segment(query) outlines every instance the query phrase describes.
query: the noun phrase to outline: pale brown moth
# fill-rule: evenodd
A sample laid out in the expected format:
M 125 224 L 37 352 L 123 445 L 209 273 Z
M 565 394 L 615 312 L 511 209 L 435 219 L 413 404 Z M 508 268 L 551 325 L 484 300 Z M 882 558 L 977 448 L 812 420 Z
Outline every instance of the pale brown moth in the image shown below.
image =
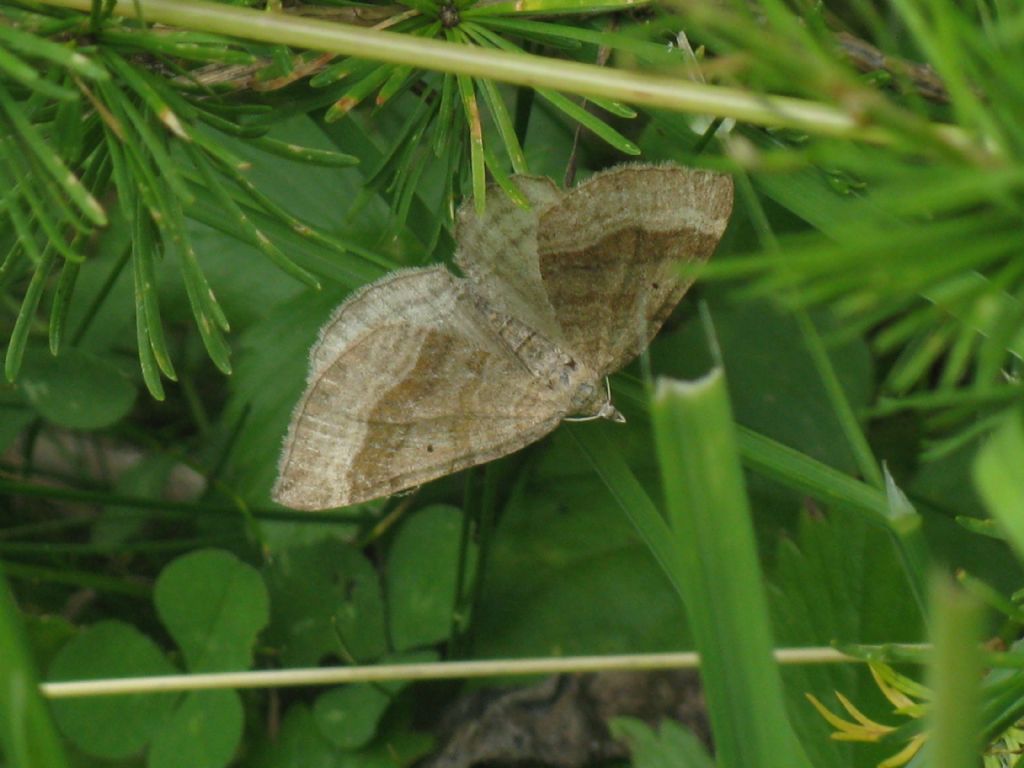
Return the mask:
M 645 348 L 693 281 L 680 272 L 679 264 L 706 261 L 717 247 L 732 210 L 733 186 L 728 176 L 671 166 L 626 165 L 597 174 L 571 191 L 562 192 L 548 179 L 516 175 L 513 180 L 532 205 L 523 210 L 496 187 L 488 191 L 486 214 L 478 215 L 470 202 L 458 212 L 456 262 L 466 277 L 457 277 L 442 266 L 397 271 L 351 295 L 334 313 L 312 349 L 307 387 L 292 416 L 272 496 L 280 503 L 298 509 L 334 508 L 384 496 L 513 452 L 549 434 L 566 416 L 589 415 L 622 420 L 608 400 L 602 379 L 634 359 Z

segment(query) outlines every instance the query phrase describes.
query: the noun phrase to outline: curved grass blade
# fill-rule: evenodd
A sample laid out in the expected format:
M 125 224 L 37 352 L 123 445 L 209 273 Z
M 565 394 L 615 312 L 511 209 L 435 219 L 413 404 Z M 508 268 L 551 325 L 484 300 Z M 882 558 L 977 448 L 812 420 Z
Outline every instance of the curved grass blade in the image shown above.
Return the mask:
M 248 137 L 248 143 L 268 153 L 297 162 L 326 167 L 349 167 L 359 164 L 360 159 L 356 156 L 334 151 L 314 148 L 298 145 L 265 136 Z
M 97 37 L 108 48 L 133 49 L 156 56 L 163 56 L 204 63 L 218 63 L 243 66 L 257 64 L 260 60 L 259 56 L 239 48 L 237 39 L 201 32 L 174 30 L 165 30 L 155 35 L 147 29 L 134 29 L 122 26 L 106 25 Z
M 26 147 L 38 161 L 40 165 L 87 219 L 97 226 L 106 226 L 107 219 L 104 209 L 82 184 L 76 175 L 70 171 L 58 155 L 53 152 L 14 102 L 7 90 L 0 85 L 0 108 L 7 116 L 16 134 L 20 136 Z
M 34 264 L 39 264 L 41 257 L 40 252 L 36 238 L 36 234 L 32 231 L 21 207 L 20 200 L 17 194 L 18 187 L 8 175 L 4 166 L 0 163 L 0 181 L 8 191 L 0 201 L 4 210 L 10 218 L 15 232 L 15 249 L 19 246 Z M 4 155 L 0 150 L 0 156 Z
M 618 102 L 596 97 L 588 97 L 588 102 L 615 116 L 627 119 L 632 119 L 638 116 L 638 112 L 627 105 Z
M 12 80 L 42 96 L 66 102 L 76 101 L 79 97 L 76 91 L 56 84 L 41 74 L 39 70 L 0 46 L 0 72 Z
M 81 77 L 93 80 L 109 80 L 109 73 L 102 67 L 81 53 L 63 44 L 54 42 L 41 35 L 24 32 L 15 27 L 0 25 L 0 43 L 9 50 L 14 51 L 55 64 Z
M 49 322 L 49 350 L 55 356 L 59 354 L 61 347 L 70 303 L 80 268 L 80 264 L 65 259 L 54 295 Z
M 229 324 L 200 266 L 190 239 L 185 232 L 183 217 L 180 207 L 175 207 L 172 212 L 175 228 L 182 232 L 182 236 L 174 241 L 179 259 L 180 268 L 192 312 L 205 348 L 212 362 L 226 375 L 231 374 L 230 348 L 223 336 L 229 329 Z
M 441 94 L 432 144 L 433 151 L 436 157 L 440 158 L 443 154 L 451 139 L 451 128 L 454 123 L 454 102 L 455 80 L 454 76 L 445 74 L 442 79 Z
M 44 250 L 39 263 L 36 267 L 23 298 L 10 338 L 5 358 L 5 374 L 9 382 L 14 382 L 19 372 L 32 322 L 39 304 L 46 281 L 54 265 L 56 258 L 55 248 L 47 246 Z
M 180 176 L 177 163 L 171 158 L 164 138 L 153 131 L 147 116 L 138 110 L 132 102 L 123 92 L 109 84 L 100 84 L 99 89 L 107 106 L 123 126 L 131 128 L 138 141 L 133 141 L 125 137 L 125 143 L 130 153 L 135 154 L 139 161 L 139 165 L 148 167 L 149 164 L 142 159 L 148 157 L 159 172 L 161 186 L 167 187 L 181 200 L 188 205 L 192 200 L 191 192 Z
M 394 65 L 388 64 L 379 64 L 360 80 L 348 88 L 344 93 L 326 112 L 324 118 L 328 122 L 333 122 L 344 118 L 351 110 L 357 106 L 374 91 L 385 83 L 395 69 Z
M 224 208 L 226 214 L 231 216 L 241 231 L 282 271 L 318 291 L 321 285 L 314 276 L 287 257 L 254 223 L 233 200 L 212 170 L 208 161 L 197 151 L 190 147 L 186 147 L 194 165 L 202 176 L 207 187 Z
M 512 181 L 502 164 L 487 145 L 484 150 L 486 164 L 491 173 L 492 178 L 504 192 L 507 195 L 519 206 L 525 208 L 529 208 L 529 201 L 522 192 Z
M 188 141 L 190 137 L 178 116 L 167 102 L 147 80 L 143 75 L 121 57 L 114 53 L 109 52 L 105 54 L 104 59 L 126 85 L 139 96 L 149 109 L 164 126 L 180 139 Z
M 378 107 L 384 105 L 400 91 L 408 87 L 411 82 L 418 78 L 414 74 L 415 70 L 410 66 L 400 66 L 395 68 L 387 80 L 380 88 L 375 99 L 375 103 Z
M 150 346 L 160 370 L 171 380 L 176 380 L 176 375 L 163 331 L 154 265 L 157 246 L 153 237 L 152 225 L 143 206 L 136 205 L 135 209 L 131 255 L 135 289 L 141 294 L 141 303 Z
M 75 229 L 81 234 L 88 231 L 75 217 L 75 213 L 66 203 L 57 185 L 40 171 L 32 156 L 23 154 L 15 144 L 0 141 L 0 157 L 7 161 L 10 177 L 8 199 L 12 200 L 11 216 L 16 217 L 24 212 L 15 209 L 19 198 L 23 199 L 48 244 L 55 248 L 67 260 L 81 262 L 85 258 L 69 245 L 61 231 L 64 226 Z M 22 221 L 21 231 L 26 234 L 26 248 L 33 249 L 36 237 L 29 223 Z M 36 180 L 43 188 L 42 193 L 46 195 L 51 205 L 43 200 L 35 185 Z
M 639 147 L 605 122 L 570 99 L 556 92 L 545 89 L 538 89 L 538 94 L 573 120 L 581 124 L 607 143 L 625 154 L 638 155 L 642 152 Z
M 678 52 L 673 53 L 664 45 L 644 40 L 628 35 L 605 30 L 599 30 L 515 17 L 492 17 L 488 15 L 485 24 L 490 29 L 504 29 L 527 38 L 537 38 L 543 41 L 551 39 L 570 40 L 629 52 L 637 55 L 648 61 L 664 61 L 680 63 Z M 476 18 L 476 8 L 483 10 L 488 6 L 475 6 L 463 14 L 465 20 Z
M 213 154 L 212 159 L 216 161 L 225 175 L 235 183 L 248 198 L 248 202 L 282 223 L 300 237 L 323 246 L 340 255 L 355 251 L 369 260 L 388 269 L 393 268 L 393 264 L 379 259 L 376 254 L 366 249 L 361 249 L 344 244 L 337 239 L 309 226 L 289 212 L 262 192 L 234 166 L 219 156 Z M 196 132 L 196 143 L 201 145 L 201 133 Z
M 354 75 L 355 79 L 364 77 L 377 66 L 377 62 L 349 57 L 329 66 L 309 79 L 310 88 L 320 88 L 328 86 Z
M 140 272 L 133 263 L 132 275 L 133 279 L 136 327 L 137 352 L 144 383 L 153 398 L 158 401 L 164 401 L 165 395 L 160 369 L 153 352 L 145 306 L 145 294 Z
M 21 251 L 16 239 L 0 262 L 0 287 L 6 286 L 8 277 L 13 276 L 16 268 L 20 262 L 20 255 Z

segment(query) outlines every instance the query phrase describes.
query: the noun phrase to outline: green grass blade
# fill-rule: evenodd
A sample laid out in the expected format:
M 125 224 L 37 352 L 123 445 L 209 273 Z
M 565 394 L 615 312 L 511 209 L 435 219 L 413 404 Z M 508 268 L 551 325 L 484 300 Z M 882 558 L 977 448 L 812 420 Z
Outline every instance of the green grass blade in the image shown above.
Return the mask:
M 979 764 L 981 723 L 980 712 L 980 693 L 982 674 L 980 605 L 971 595 L 944 577 L 938 577 L 932 585 L 931 596 L 934 653 L 929 671 L 930 686 L 934 694 L 930 711 L 929 739 L 925 746 L 929 766 L 936 768 L 974 768 Z
M 556 92 L 546 89 L 536 89 L 539 95 L 570 118 L 587 128 L 611 146 L 628 155 L 639 155 L 641 152 L 639 147 L 601 119 L 570 99 Z
M 6 114 L 15 132 L 19 135 L 26 146 L 38 160 L 39 164 L 75 205 L 84 216 L 97 226 L 106 226 L 107 218 L 104 209 L 82 184 L 77 176 L 69 170 L 59 156 L 55 154 L 4 88 L 0 86 L 0 110 Z
M 360 80 L 347 89 L 344 93 L 327 111 L 324 118 L 327 122 L 331 122 L 342 119 L 344 117 L 374 91 L 385 84 L 395 70 L 395 66 L 388 64 L 380 64 Z
M 149 109 L 166 128 L 181 139 L 189 140 L 189 135 L 178 116 L 167 102 L 147 80 L 146 76 L 141 74 L 131 65 L 121 57 L 109 52 L 104 59 L 115 72 L 124 84 L 138 95 Z
M 515 173 L 528 173 L 526 161 L 523 150 L 516 134 L 512 118 L 497 86 L 492 80 L 482 78 L 479 82 L 485 102 L 504 145 Z M 469 37 L 480 42 L 484 42 L 476 26 L 471 23 L 464 23 L 461 28 Z
M 505 194 L 509 196 L 516 204 L 525 208 L 529 206 L 529 201 L 522 192 L 513 182 L 500 160 L 494 155 L 489 146 L 485 146 L 485 159 L 487 168 L 490 170 L 492 177 Z
M 616 502 L 626 515 L 643 542 L 668 576 L 678 571 L 677 552 L 672 543 L 670 533 L 663 517 L 622 456 L 620 451 L 608 434 L 605 424 L 593 424 L 585 427 L 579 426 L 567 430 Z
M 259 59 L 255 54 L 237 49 L 237 41 L 228 37 L 188 31 L 163 30 L 158 36 L 147 29 L 130 29 L 106 25 L 97 38 L 108 47 L 131 48 L 156 56 L 164 56 L 198 62 L 245 66 L 257 63 Z
M 806 348 L 814 364 L 833 409 L 840 423 L 847 441 L 855 457 L 859 470 L 869 483 L 880 488 L 884 486 L 884 480 L 877 461 L 865 435 L 844 391 L 819 334 L 806 312 L 798 311 L 796 317 Z
M 462 103 L 469 132 L 469 138 L 473 196 L 476 211 L 482 214 L 485 209 L 486 201 L 486 166 L 484 152 L 483 128 L 478 103 L 476 98 L 473 80 L 469 76 L 457 75 L 457 84 Z
M 164 401 L 165 395 L 160 369 L 152 349 L 152 342 L 149 334 L 144 301 L 144 293 L 141 283 L 141 277 L 138 269 L 133 268 L 132 273 L 134 286 L 137 352 L 144 383 L 153 398 L 158 401 Z
M 65 45 L 48 40 L 39 35 L 21 31 L 16 27 L 0 26 L 0 42 L 7 48 L 35 58 L 49 61 L 87 79 L 96 80 L 104 80 L 109 78 L 109 74 L 100 66 L 84 55 Z
M 889 505 L 884 492 L 791 448 L 749 429 L 739 427 L 737 436 L 739 448 L 745 465 L 757 473 L 780 482 L 785 486 L 807 494 L 827 504 L 837 504 L 864 514 L 873 523 L 884 526 L 888 525 Z
M 755 545 L 751 517 L 723 372 L 719 369 L 692 383 L 664 380 L 658 381 L 651 409 L 671 534 L 677 553 L 678 568 L 671 577 L 683 597 L 689 622 L 702 660 L 701 670 L 719 765 L 738 768 L 776 767 L 799 768 L 809 765 L 788 720 L 785 710 L 781 679 L 772 655 L 773 644 L 767 603 Z
M 131 258 L 138 305 L 140 299 L 149 342 L 155 359 L 161 371 L 170 379 L 176 379 L 176 375 L 163 331 L 155 271 L 156 245 L 148 212 L 142 205 L 136 207 L 133 233 Z
M 869 522 L 887 529 L 892 535 L 916 598 L 923 610 L 925 597 L 923 583 L 928 571 L 928 556 L 921 529 L 921 519 L 891 478 L 885 475 L 885 490 L 878 489 L 771 439 L 743 427 L 738 427 L 737 441 L 746 467 L 787 487 L 804 493 L 826 504 L 841 506 L 864 515 Z
M 44 251 L 40 262 L 35 269 L 23 299 L 11 334 L 5 359 L 5 374 L 10 383 L 15 380 L 20 369 L 33 319 L 41 298 L 46 281 L 56 259 L 55 249 L 47 247 Z
M 321 286 L 314 276 L 286 256 L 256 225 L 233 200 L 213 171 L 207 159 L 191 147 L 186 147 L 194 165 L 204 180 L 206 188 L 210 190 L 223 208 L 226 215 L 232 217 L 240 230 L 245 233 L 249 240 L 256 243 L 259 250 L 284 272 L 318 291 Z
M 598 46 L 605 46 L 618 50 L 628 51 L 649 60 L 668 62 L 680 64 L 678 51 L 672 52 L 664 45 L 637 38 L 631 35 L 554 23 L 513 17 L 488 17 L 485 24 L 492 29 L 503 29 L 527 37 L 536 37 L 545 40 L 573 40 Z M 475 6 L 464 14 L 464 18 L 475 18 L 476 14 L 472 12 L 479 6 Z
M 390 263 L 386 264 L 374 253 L 364 248 L 340 242 L 338 238 L 308 225 L 296 217 L 265 194 L 239 170 L 238 166 L 228 162 L 222 154 L 215 154 L 211 152 L 210 157 L 219 166 L 221 170 L 243 192 L 244 198 L 235 201 L 242 207 L 249 205 L 286 226 L 291 232 L 319 245 L 338 255 L 345 255 L 353 250 L 372 262 L 391 269 L 394 265 Z M 203 145 L 202 132 L 195 132 L 196 143 L 209 152 L 214 145 L 211 141 L 210 146 Z M 204 220 L 207 225 L 227 231 L 228 229 L 223 222 Z M 201 195 L 205 188 L 196 191 L 195 195 Z M 190 217 L 195 215 L 194 209 L 190 209 Z M 261 230 L 267 227 L 260 225 Z M 259 244 L 253 241 L 254 246 Z
M 0 570 L 0 647 L 3 651 L 0 655 L 0 745 L 9 765 L 36 768 L 69 768 L 61 740 L 50 716 L 48 707 L 38 691 L 38 681 L 29 647 L 21 623 L 20 613 L 3 575 Z
M 598 117 L 567 97 L 553 90 L 539 88 L 535 91 L 551 104 L 572 119 L 590 130 L 596 135 L 623 153 L 633 155 L 640 155 L 640 149 L 635 144 Z M 500 36 L 478 24 L 474 29 L 482 39 L 495 48 L 511 52 L 524 53 L 520 49 Z M 611 100 L 602 99 L 601 103 L 607 105 L 612 111 L 616 111 Z
M 4 165 L 0 163 L 0 181 L 8 191 L 0 200 L 7 215 L 10 219 L 16 236 L 15 245 L 20 247 L 34 264 L 39 264 L 41 256 L 35 233 L 32 230 L 21 206 L 21 201 L 17 193 L 19 188 L 8 174 Z M 0 150 L 0 159 L 4 153 Z
M 31 212 L 34 223 L 38 224 L 47 243 L 58 251 L 66 260 L 81 262 L 85 257 L 67 243 L 64 233 L 65 228 L 74 228 L 80 235 L 89 232 L 77 218 L 74 211 L 68 206 L 59 186 L 53 182 L 39 166 L 38 159 L 29 153 L 23 154 L 24 149 L 12 143 L 0 143 L 0 157 L 6 160 L 14 180 L 9 188 L 10 199 L 16 203 L 20 197 Z M 42 187 L 41 193 L 50 199 L 45 201 L 37 188 L 37 184 Z M 29 240 L 34 239 L 30 233 Z
M 38 69 L 30 65 L 0 46 L 0 73 L 23 86 L 34 91 L 41 96 L 67 102 L 73 101 L 79 98 L 78 93 L 74 90 L 57 85 L 42 75 Z M 0 25 L 0 30 L 5 29 Z
M 454 102 L 455 80 L 454 76 L 448 75 L 443 75 L 438 113 L 435 122 L 434 133 L 431 146 L 436 157 L 441 157 L 451 137 L 450 128 L 454 121 Z
M 264 151 L 292 161 L 326 167 L 348 167 L 359 164 L 360 160 L 357 156 L 334 151 L 302 146 L 282 141 L 265 136 L 248 138 L 248 143 Z
M 66 325 L 67 315 L 80 267 L 78 263 L 65 260 L 61 269 L 51 308 L 49 327 L 49 347 L 52 354 L 56 356 L 60 351 Z
M 228 330 L 227 320 L 202 270 L 190 240 L 179 241 L 177 251 L 179 257 L 181 273 L 192 312 L 203 343 L 212 362 L 226 375 L 231 374 L 230 349 L 222 333 Z
M 634 8 L 647 4 L 647 0 L 636 2 L 632 0 L 498 0 L 494 2 L 484 3 L 473 7 L 473 16 L 483 17 L 490 15 L 500 16 L 581 14 L 599 12 L 603 13 Z
M 381 87 L 375 99 L 376 106 L 382 106 L 392 99 L 395 95 L 407 89 L 411 83 L 418 79 L 419 73 L 411 66 L 396 67 L 388 79 Z

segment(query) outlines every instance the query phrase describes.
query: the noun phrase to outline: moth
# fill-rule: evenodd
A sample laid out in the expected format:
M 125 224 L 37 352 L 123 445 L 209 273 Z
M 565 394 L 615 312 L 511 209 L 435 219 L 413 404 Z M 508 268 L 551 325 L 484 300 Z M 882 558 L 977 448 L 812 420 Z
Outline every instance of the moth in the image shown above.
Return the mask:
M 455 261 L 465 276 L 460 278 L 442 266 L 399 270 L 358 291 L 335 310 L 312 349 L 306 389 L 294 411 L 285 441 L 273 498 L 296 509 L 334 508 L 385 496 L 518 450 L 550 433 L 567 416 L 591 416 L 623 420 L 608 398 L 603 380 L 641 353 L 693 282 L 678 266 L 707 260 L 718 245 L 732 212 L 733 186 L 729 176 L 674 166 L 624 165 L 599 173 L 566 193 L 544 178 L 516 175 L 512 180 L 531 204 L 526 210 L 495 188 L 488 193 L 486 213 L 478 215 L 470 201 L 457 216 Z

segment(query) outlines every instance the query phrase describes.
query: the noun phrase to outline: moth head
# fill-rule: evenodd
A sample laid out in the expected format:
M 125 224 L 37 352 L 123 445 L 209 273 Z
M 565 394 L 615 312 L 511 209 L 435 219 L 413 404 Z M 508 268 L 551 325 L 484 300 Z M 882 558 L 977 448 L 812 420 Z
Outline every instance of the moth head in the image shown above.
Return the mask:
M 625 417 L 611 403 L 610 389 L 598 386 L 596 382 L 586 381 L 581 383 L 574 393 L 571 403 L 572 412 L 580 415 L 570 420 L 580 421 L 598 419 L 607 419 L 619 423 L 625 423 Z

